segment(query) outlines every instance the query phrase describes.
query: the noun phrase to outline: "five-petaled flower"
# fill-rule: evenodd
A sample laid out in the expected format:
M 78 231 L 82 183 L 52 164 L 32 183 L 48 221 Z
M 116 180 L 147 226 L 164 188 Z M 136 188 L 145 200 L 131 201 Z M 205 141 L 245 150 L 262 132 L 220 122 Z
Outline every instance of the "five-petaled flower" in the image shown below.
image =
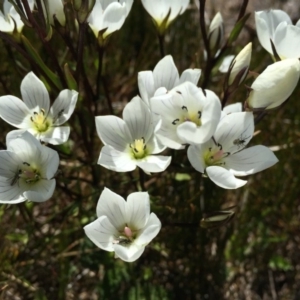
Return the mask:
M 98 219 L 87 225 L 84 228 L 86 235 L 100 248 L 107 251 L 115 252 L 115 256 L 127 262 L 132 262 L 138 259 L 143 253 L 145 248 L 159 232 L 161 227 L 161 222 L 154 213 L 150 213 L 150 205 L 149 194 L 146 192 L 136 192 L 129 195 L 126 201 L 119 195 L 106 188 L 101 194 L 96 209 Z
M 185 144 L 198 144 L 203 143 L 210 139 L 214 133 L 220 119 L 221 109 L 220 100 L 213 91 L 200 89 L 195 85 L 190 82 L 186 82 L 169 91 L 159 89 L 154 97 L 150 101 L 151 107 L 153 112 L 160 115 L 162 120 L 162 124 L 157 134 L 162 143 L 169 148 L 178 149 L 183 149 Z
M 244 185 L 248 182 L 238 179 L 234 176 L 244 176 L 256 173 L 274 165 L 278 160 L 271 150 L 264 146 L 259 145 L 244 149 L 253 136 L 254 126 L 253 114 L 249 112 L 238 112 L 226 115 L 221 119 L 213 138 L 204 144 L 198 145 L 191 145 L 188 150 L 188 158 L 193 167 L 198 171 L 202 173 L 206 173 L 209 178 L 216 184 L 221 187 L 227 189 L 235 189 Z
M 0 97 L 0 117 L 10 124 L 20 129 L 13 131 L 16 136 L 27 130 L 38 139 L 44 142 L 56 145 L 66 142 L 69 136 L 70 131 L 70 127 L 66 126 L 59 126 L 69 119 L 75 108 L 77 100 L 78 94 L 76 91 L 66 89 L 61 92 L 50 109 L 50 101 L 48 92 L 44 84 L 36 76 L 32 71 L 26 75 L 21 84 L 21 92 L 23 101 L 14 96 L 10 95 Z
M 59 163 L 59 157 L 56 151 L 42 145 L 28 132 L 25 132 L 17 137 L 13 136 L 9 133 L 6 138 L 7 150 L 0 150 L 0 203 L 10 203 L 8 204 L 19 203 L 28 200 L 35 202 L 43 202 L 49 199 L 53 194 L 56 183 L 54 177 L 57 171 Z
M 171 161 L 171 157 L 152 155 L 162 152 L 166 147 L 161 144 L 157 139 L 155 133 L 158 127 L 159 119 L 155 117 L 146 104 L 138 97 L 134 97 L 125 107 L 123 111 L 123 120 L 115 116 L 100 116 L 96 117 L 96 122 L 97 132 L 104 145 L 101 151 L 98 163 L 99 164 L 111 170 L 119 172 L 125 172 L 134 170 L 138 166 L 147 173 L 163 172 L 168 167 Z

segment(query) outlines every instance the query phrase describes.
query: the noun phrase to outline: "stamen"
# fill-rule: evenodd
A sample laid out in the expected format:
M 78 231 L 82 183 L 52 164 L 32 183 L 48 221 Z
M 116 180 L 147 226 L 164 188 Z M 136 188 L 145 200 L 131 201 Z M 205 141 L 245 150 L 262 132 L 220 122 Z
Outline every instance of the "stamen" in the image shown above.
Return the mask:
M 176 119 L 171 123 L 174 125 L 176 125 L 179 121 L 178 117 L 177 119 Z

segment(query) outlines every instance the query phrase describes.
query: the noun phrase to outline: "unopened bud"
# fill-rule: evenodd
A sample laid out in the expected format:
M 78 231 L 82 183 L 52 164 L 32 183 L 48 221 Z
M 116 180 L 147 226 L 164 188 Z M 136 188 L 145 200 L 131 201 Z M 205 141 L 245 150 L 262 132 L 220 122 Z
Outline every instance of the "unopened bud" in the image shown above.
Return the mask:
M 78 23 L 84 23 L 87 19 L 91 12 L 95 4 L 96 0 L 73 0 L 72 3 L 73 3 L 73 7 L 76 13 Z
M 298 82 L 300 74 L 300 64 L 298 59 L 295 58 L 291 59 L 287 59 L 282 61 L 276 62 L 268 66 L 256 79 L 253 83 L 251 87 L 251 91 L 245 105 L 246 110 L 262 110 L 275 108 L 279 106 L 289 98 L 296 86 Z
M 204 228 L 211 229 L 219 227 L 224 225 L 228 223 L 234 216 L 235 212 L 230 210 L 225 210 L 223 211 L 218 211 L 211 213 L 206 217 L 201 219 L 200 224 L 200 226 Z
M 208 33 L 209 45 L 211 50 L 213 50 L 217 51 L 219 47 L 223 40 L 224 32 L 224 28 L 222 16 L 220 12 L 218 12 L 213 19 L 210 24 Z

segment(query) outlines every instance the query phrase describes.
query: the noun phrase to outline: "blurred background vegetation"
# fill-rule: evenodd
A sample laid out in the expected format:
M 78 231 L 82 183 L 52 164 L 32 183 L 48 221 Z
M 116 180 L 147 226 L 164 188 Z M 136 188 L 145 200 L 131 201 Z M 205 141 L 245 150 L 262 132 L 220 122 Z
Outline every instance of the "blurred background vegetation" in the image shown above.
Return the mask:
M 145 186 L 151 197 L 152 209 L 162 221 L 162 230 L 136 262 L 128 263 L 114 259 L 113 254 L 98 249 L 84 234 L 83 226 L 96 218 L 96 205 L 100 194 L 105 186 L 124 197 L 140 188 L 138 170 L 130 173 L 118 173 L 104 169 L 96 163 L 102 146 L 95 131 L 94 115 L 110 115 L 109 100 L 116 115 L 121 116 L 123 107 L 134 96 L 138 94 L 137 71 L 152 70 L 161 57 L 155 29 L 149 16 L 143 8 L 140 1 L 135 0 L 132 9 L 122 29 L 112 35 L 105 50 L 100 90 L 95 99 L 89 99 L 81 77 L 79 85 L 80 99 L 75 112 L 69 123 L 72 129 L 70 139 L 66 144 L 53 148 L 59 152 L 61 161 L 56 191 L 53 197 L 44 203 L 27 203 L 0 206 L 0 300 L 31 299 L 207 299 L 273 299 L 300 300 L 300 178 L 299 174 L 300 158 L 300 88 L 299 84 L 288 102 L 281 108 L 271 112 L 255 127 L 258 133 L 250 143 L 274 147 L 280 163 L 269 169 L 249 177 L 248 185 L 233 192 L 221 189 L 195 171 L 187 161 L 186 150 L 174 152 L 171 166 L 164 173 L 145 177 Z M 203 45 L 199 28 L 199 13 L 192 2 L 189 9 L 172 24 L 165 37 L 165 54 L 171 54 L 180 72 L 190 67 L 204 68 Z M 297 0 L 287 1 L 250 1 L 247 10 L 251 15 L 239 37 L 226 54 L 237 54 L 250 40 L 254 44 L 250 72 L 244 85 L 250 86 L 254 78 L 252 74 L 262 72 L 273 60 L 260 45 L 256 36 L 253 18 L 254 10 L 282 8 L 296 21 L 300 16 L 300 5 Z M 45 78 L 12 46 L 1 40 L 0 45 L 0 95 L 11 94 L 20 97 L 20 82 L 31 69 L 46 83 Z M 96 91 L 97 70 L 99 63 L 96 39 L 88 27 L 84 37 L 83 65 L 92 90 Z M 198 226 L 202 216 L 199 206 L 200 199 L 205 200 L 205 210 L 209 212 L 236 205 L 234 218 L 230 223 L 215 229 L 207 230 Z M 224 17 L 226 36 L 232 30 L 242 1 L 207 1 L 207 15 L 210 20 L 219 10 Z M 54 28 L 52 38 L 49 42 L 61 66 L 68 62 L 71 72 L 75 73 L 76 61 L 60 35 Z M 53 66 L 50 57 L 33 29 L 25 27 L 23 32 L 50 70 Z M 208 87 L 221 96 L 225 75 L 214 68 Z M 67 2 L 66 9 L 72 45 L 76 50 L 78 39 L 71 5 Z M 230 99 L 231 103 L 242 102 L 247 98 L 247 90 L 243 84 Z M 1 120 L 0 147 L 5 150 L 5 136 L 12 128 Z M 48 85 L 52 101 L 57 97 L 59 91 Z

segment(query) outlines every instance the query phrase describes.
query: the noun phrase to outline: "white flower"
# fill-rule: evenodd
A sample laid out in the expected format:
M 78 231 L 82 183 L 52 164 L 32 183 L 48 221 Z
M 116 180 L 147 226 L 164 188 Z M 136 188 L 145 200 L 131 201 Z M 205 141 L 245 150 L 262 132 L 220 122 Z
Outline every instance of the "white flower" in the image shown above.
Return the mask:
M 96 0 L 95 4 L 87 20 L 97 39 L 100 34 L 101 39 L 104 40 L 111 34 L 116 31 L 120 29 L 124 23 L 126 18 L 130 11 L 134 0 L 119 0 L 121 1 L 113 0 Z
M 49 95 L 45 86 L 36 76 L 33 72 L 29 72 L 24 78 L 21 84 L 21 93 L 23 101 L 14 96 L 10 95 L 0 97 L 0 117 L 10 124 L 20 129 L 13 132 L 17 135 L 27 130 L 38 139 L 44 142 L 53 144 L 55 145 L 63 143 L 69 138 L 70 128 L 67 126 L 60 127 L 60 125 L 66 122 L 70 117 L 73 112 L 76 105 L 78 94 L 76 91 L 66 89 L 61 92 L 50 109 L 50 102 Z
M 220 12 L 218 12 L 214 17 L 210 24 L 208 32 L 208 37 L 209 41 L 210 49 L 215 50 L 217 50 L 222 42 L 223 41 L 224 33 L 224 26 L 222 16 Z
M 229 56 L 225 56 L 219 68 L 219 71 L 222 73 L 227 73 L 229 70 L 231 64 L 235 56 L 233 55 L 227 55 Z
M 160 33 L 163 33 L 174 19 L 179 15 L 185 12 L 189 4 L 189 0 L 142 0 L 142 3 L 147 12 L 149 13 L 153 20 Z
M 120 196 L 105 188 L 99 199 L 96 210 L 98 219 L 84 227 L 85 233 L 92 241 L 96 245 L 100 248 L 107 251 L 115 252 L 115 256 L 127 262 L 132 262 L 138 259 L 144 251 L 146 245 L 148 245 L 161 229 L 161 222 L 154 213 L 150 213 L 150 204 L 148 192 L 136 192 L 129 195 L 126 201 Z
M 115 116 L 100 116 L 96 117 L 96 123 L 97 133 L 105 146 L 102 149 L 97 163 L 111 170 L 119 172 L 125 172 L 134 170 L 138 166 L 147 173 L 163 172 L 168 167 L 171 161 L 171 157 L 151 155 L 164 151 L 165 147 L 158 142 L 155 133 L 159 120 L 155 118 L 149 108 L 139 97 L 135 97 L 126 106 L 123 111 L 123 120 Z
M 45 0 L 47 1 L 42 1 L 43 9 L 44 9 L 44 13 L 48 15 L 48 19 L 51 25 L 55 25 L 54 22 L 54 16 L 62 26 L 65 26 L 66 20 L 64 12 L 64 7 L 63 0 Z M 45 10 L 45 6 L 46 4 L 46 8 Z
M 4 12 L 0 11 L 0 31 L 6 32 L 9 33 L 13 33 L 15 29 L 20 33 L 22 31 L 24 24 L 21 19 L 20 15 L 19 15 L 14 7 L 8 0 L 4 0 L 3 5 L 3 11 Z M 31 10 L 33 9 L 34 4 L 34 0 L 28 0 L 28 3 Z
M 162 120 L 162 125 L 158 132 L 158 136 L 162 143 L 168 147 L 174 149 L 183 149 L 185 144 L 196 144 L 203 143 L 211 138 L 219 122 L 221 113 L 221 106 L 220 101 L 214 92 L 207 90 L 204 91 L 190 82 L 185 82 L 165 94 L 157 95 L 150 100 L 151 106 L 153 112 L 160 115 Z
M 29 132 L 25 132 L 18 137 L 12 138 L 9 133 L 6 140 L 7 144 L 7 150 L 0 150 L 0 203 L 10 203 L 8 204 L 19 203 L 28 200 L 36 202 L 43 202 L 49 199 L 53 194 L 56 183 L 54 177 L 57 171 L 59 163 L 59 158 L 57 152 L 45 146 L 42 146 Z
M 244 176 L 256 173 L 274 165 L 278 160 L 271 150 L 266 147 L 260 145 L 244 149 L 252 137 L 254 130 L 254 125 L 253 114 L 250 112 L 239 112 L 226 115 L 221 120 L 212 139 L 204 144 L 198 145 L 191 145 L 188 150 L 188 158 L 193 167 L 198 171 L 202 173 L 206 173 L 209 178 L 216 184 L 221 187 L 227 189 L 235 189 L 244 185 L 248 182 L 238 179 L 234 176 Z
M 280 10 L 270 10 L 268 11 L 263 11 L 255 12 L 255 17 L 256 27 L 258 38 L 261 44 L 270 54 L 274 55 L 271 44 L 271 39 L 275 47 L 277 53 L 281 59 L 292 58 L 300 58 L 300 20 L 296 23 L 295 27 L 292 23 L 290 18 L 284 11 Z
M 256 79 L 251 86 L 251 91 L 247 100 L 247 107 L 251 109 L 269 109 L 277 107 L 289 98 L 293 91 L 297 85 L 299 79 L 300 73 L 300 64 L 298 59 L 294 58 L 295 59 L 287 59 L 282 61 L 276 62 L 268 66 Z
M 153 97 L 157 89 L 163 87 L 169 90 L 184 82 L 189 81 L 197 85 L 201 74 L 201 69 L 188 69 L 184 71 L 180 77 L 178 71 L 176 67 L 173 59 L 171 55 L 167 55 L 162 59 L 158 62 L 153 71 L 142 71 L 138 73 L 138 82 L 139 90 L 141 97 L 143 101 L 148 104 L 151 97 Z

